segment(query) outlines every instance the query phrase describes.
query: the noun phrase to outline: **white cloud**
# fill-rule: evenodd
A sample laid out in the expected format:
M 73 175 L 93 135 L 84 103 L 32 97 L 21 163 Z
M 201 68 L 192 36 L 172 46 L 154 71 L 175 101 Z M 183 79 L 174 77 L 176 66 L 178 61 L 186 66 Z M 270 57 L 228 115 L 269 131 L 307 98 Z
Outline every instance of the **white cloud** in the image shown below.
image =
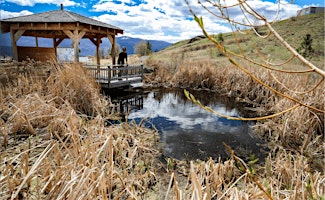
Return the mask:
M 114 25 L 124 29 L 124 35 L 132 37 L 136 37 L 144 39 L 151 39 L 162 40 L 170 42 L 176 42 L 182 40 L 191 38 L 202 34 L 202 32 L 189 11 L 189 9 L 184 0 L 131 0 L 119 0 L 120 4 L 112 0 L 101 0 L 97 1 L 91 0 L 86 3 L 93 5 L 90 11 L 89 15 L 93 15 L 93 18 L 106 23 Z M 230 32 L 230 25 L 223 20 L 212 15 L 197 3 L 197 0 L 188 0 L 192 9 L 199 17 L 202 16 L 207 31 L 212 34 Z M 76 0 L 6 0 L 6 2 L 11 2 L 21 6 L 33 6 L 36 4 L 51 4 L 58 5 L 62 3 L 66 6 L 73 6 L 86 7 L 84 1 Z M 273 20 L 278 9 L 277 3 L 259 0 L 247 0 L 248 4 L 254 8 L 258 12 L 269 20 Z M 284 19 L 296 15 L 297 11 L 303 7 L 293 4 L 289 4 L 285 1 L 281 1 L 280 13 L 278 19 Z M 228 9 L 230 17 L 241 23 L 244 18 L 239 8 Z M 6 11 L 2 11 L 2 18 L 31 14 L 27 11 L 22 11 L 18 13 L 11 13 Z M 229 5 L 234 4 L 237 0 L 220 1 L 225 2 Z M 216 8 L 210 6 L 212 12 L 219 12 Z M 208 5 L 206 2 L 204 5 Z
M 60 5 L 61 3 L 65 6 L 76 6 L 80 5 L 80 4 L 73 1 L 67 0 L 59 0 L 61 1 L 55 0 L 4 0 L 7 2 L 13 3 L 18 5 L 21 6 L 35 6 L 35 4 L 49 4 Z
M 93 11 L 102 12 L 107 11 L 115 13 L 117 15 L 104 14 L 93 18 L 123 28 L 126 36 L 143 38 L 144 39 L 154 39 L 172 42 L 176 42 L 183 39 L 187 39 L 202 34 L 202 33 L 197 24 L 193 20 L 189 20 L 192 16 L 183 0 L 169 1 L 148 1 L 147 3 L 136 6 L 130 6 L 125 3 L 133 3 L 130 1 L 125 0 L 120 4 L 116 4 L 111 1 L 101 1 L 93 6 Z M 229 27 L 218 25 L 212 25 L 213 23 L 210 19 L 207 24 L 209 25 L 209 30 L 217 33 L 222 32 L 230 31 Z
M 146 99 L 143 109 L 135 113 L 131 113 L 128 117 L 129 119 L 144 118 L 148 117 L 152 119 L 154 118 L 161 117 L 165 118 L 166 120 L 175 122 L 182 130 L 191 129 L 196 126 L 202 126 L 202 129 L 206 131 L 217 132 L 215 131 L 226 130 L 230 133 L 236 133 L 240 127 L 234 125 L 228 124 L 223 123 L 222 121 L 218 121 L 218 117 L 206 111 L 195 105 L 190 102 L 185 102 L 184 104 L 180 104 L 178 99 L 172 93 L 165 95 L 159 102 L 154 98 L 154 94 L 150 93 Z M 228 110 L 226 108 L 219 105 L 215 105 L 211 107 L 219 113 L 230 116 L 238 116 L 238 113 L 236 109 Z M 218 126 L 214 125 L 218 122 Z
M 134 1 L 130 0 L 120 0 L 121 4 L 117 4 L 110 0 L 101 0 L 93 6 L 92 11 L 97 12 L 111 12 L 115 14 L 104 14 L 93 18 L 107 23 L 112 24 L 124 29 L 124 35 L 132 37 L 137 37 L 145 39 L 154 39 L 174 42 L 185 39 L 188 39 L 198 35 L 202 35 L 202 32 L 197 24 L 193 21 L 193 17 L 188 8 L 184 0 L 164 0 L 150 1 L 148 0 L 144 3 L 134 6 Z M 200 6 L 197 2 L 197 0 L 189 0 L 192 9 L 198 16 L 202 16 L 206 28 L 209 33 L 214 33 L 227 32 L 231 31 L 230 26 L 224 21 L 212 15 Z M 271 20 L 275 17 L 278 7 L 277 3 L 268 2 L 260 0 L 248 0 L 249 5 L 251 6 L 268 19 Z M 284 5 L 281 5 L 279 19 L 284 19 L 296 15 L 296 12 L 302 7 L 292 4 L 288 4 Z M 241 23 L 244 17 L 239 8 L 229 9 L 229 15 Z M 238 1 L 233 0 L 227 1 L 227 5 L 231 5 Z M 213 12 L 218 12 L 217 9 L 210 6 Z
M 21 16 L 33 14 L 32 12 L 25 10 L 23 10 L 19 12 L 11 12 L 3 10 L 0 10 L 0 19 L 4 19 L 9 18 Z

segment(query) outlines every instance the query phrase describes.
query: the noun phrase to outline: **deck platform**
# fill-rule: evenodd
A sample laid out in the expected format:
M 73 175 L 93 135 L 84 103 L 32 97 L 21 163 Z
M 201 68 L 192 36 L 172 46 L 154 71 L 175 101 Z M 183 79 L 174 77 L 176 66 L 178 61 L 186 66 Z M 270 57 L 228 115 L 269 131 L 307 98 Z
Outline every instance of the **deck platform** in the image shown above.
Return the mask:
M 124 87 L 129 87 L 133 85 L 138 85 L 142 83 L 144 71 L 144 66 L 142 65 L 128 65 L 124 66 L 118 65 L 104 66 L 88 65 L 84 65 L 84 66 L 87 71 L 87 73 L 95 78 L 96 82 L 100 84 L 102 88 L 106 89 Z

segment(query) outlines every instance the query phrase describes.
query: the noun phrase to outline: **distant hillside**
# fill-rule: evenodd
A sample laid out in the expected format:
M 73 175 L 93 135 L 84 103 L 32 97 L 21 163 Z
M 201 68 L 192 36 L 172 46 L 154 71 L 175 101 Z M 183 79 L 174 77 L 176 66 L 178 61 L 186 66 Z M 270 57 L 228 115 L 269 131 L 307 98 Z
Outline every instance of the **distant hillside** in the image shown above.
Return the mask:
M 310 34 L 312 39 L 312 46 L 315 51 L 313 57 L 309 59 L 316 65 L 325 69 L 324 64 L 324 13 L 314 14 L 295 17 L 277 22 L 272 25 L 275 30 L 295 49 L 299 47 L 307 34 Z M 180 41 L 157 53 L 152 54 L 149 60 L 158 60 L 168 62 L 170 62 L 170 58 L 174 58 L 174 62 L 183 59 L 188 59 L 202 61 L 200 60 L 209 59 L 218 62 L 223 58 L 218 51 L 212 42 L 204 37 L 199 36 L 191 39 Z M 239 42 L 242 51 L 244 51 L 246 55 L 254 59 L 260 56 L 259 51 L 269 58 L 272 62 L 283 61 L 290 57 L 286 47 L 281 46 L 277 39 L 272 35 L 265 39 L 259 38 L 252 34 L 253 31 L 241 30 L 247 34 L 237 34 L 237 39 Z M 224 45 L 226 49 L 236 53 L 240 53 L 240 50 L 237 45 L 233 33 L 223 33 Z M 266 28 L 259 28 L 259 32 L 263 35 L 268 34 Z
M 117 37 L 116 40 L 117 44 L 121 47 L 126 46 L 128 54 L 134 54 L 134 49 L 135 45 L 142 41 L 142 39 L 123 36 L 121 37 Z M 4 56 L 7 55 L 12 56 L 11 47 L 11 43 L 10 34 L 0 34 L 0 56 Z M 80 48 L 81 50 L 80 55 L 83 56 L 95 55 L 96 48 L 90 40 L 86 39 L 82 39 L 80 42 Z M 152 44 L 152 51 L 159 51 L 173 44 L 164 41 L 154 40 L 146 40 Z M 35 37 L 24 37 L 19 40 L 18 43 L 19 46 L 36 46 Z M 46 47 L 52 47 L 53 45 L 52 39 L 39 38 L 39 46 Z M 101 49 L 104 49 L 106 52 L 111 46 L 108 38 L 102 39 Z M 58 47 L 72 47 L 72 40 L 64 40 Z
M 134 49 L 135 45 L 142 41 L 143 41 L 143 39 L 127 37 L 128 36 L 123 36 L 121 37 L 117 37 L 116 42 L 120 45 L 121 49 L 124 45 L 128 50 L 127 52 L 130 54 L 134 54 Z M 146 40 L 144 41 L 149 41 L 152 45 L 152 50 L 153 52 L 162 50 L 163 49 L 172 45 L 173 44 L 164 41 L 154 40 Z

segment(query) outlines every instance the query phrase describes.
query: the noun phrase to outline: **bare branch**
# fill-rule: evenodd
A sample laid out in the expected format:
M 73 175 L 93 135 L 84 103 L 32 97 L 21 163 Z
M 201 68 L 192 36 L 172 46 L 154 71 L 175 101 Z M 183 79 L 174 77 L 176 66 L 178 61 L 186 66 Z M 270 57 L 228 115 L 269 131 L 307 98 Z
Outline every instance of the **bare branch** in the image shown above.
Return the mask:
M 249 5 L 247 1 L 238 0 L 238 3 L 230 6 L 221 5 L 220 0 L 219 3 L 213 3 L 209 0 L 205 1 L 216 7 L 220 10 L 220 14 L 216 14 L 209 8 L 203 4 L 201 0 L 199 0 L 199 4 L 206 10 L 213 15 L 219 18 L 221 18 L 227 21 L 231 24 L 244 25 L 249 27 L 255 27 L 253 23 L 250 21 L 250 17 L 263 21 L 263 25 L 268 29 L 268 34 L 264 36 L 261 35 L 253 28 L 253 30 L 257 36 L 264 39 L 274 34 L 275 38 L 293 55 L 288 59 L 281 64 L 286 64 L 290 62 L 295 58 L 299 60 L 309 68 L 308 70 L 301 70 L 297 71 L 291 70 L 284 70 L 273 68 L 272 69 L 269 65 L 279 66 L 263 60 L 267 63 L 263 64 L 256 61 L 247 57 L 241 47 L 235 32 L 233 32 L 237 45 L 241 53 L 237 54 L 228 50 L 219 42 L 208 34 L 203 24 L 203 19 L 196 16 L 196 15 L 189 4 L 187 0 L 185 0 L 190 9 L 190 11 L 193 15 L 196 21 L 200 27 L 203 33 L 216 47 L 232 64 L 252 78 L 256 82 L 261 85 L 267 88 L 276 94 L 281 96 L 294 102 L 298 104 L 290 108 L 279 113 L 282 114 L 300 106 L 303 106 L 315 111 L 325 113 L 325 111 L 314 107 L 307 104 L 289 95 L 285 94 L 274 88 L 258 78 L 254 75 L 247 69 L 233 58 L 234 57 L 243 59 L 251 63 L 266 69 L 269 70 L 288 73 L 307 73 L 314 72 L 322 76 L 322 79 L 310 90 L 303 92 L 296 92 L 287 87 L 282 83 L 272 74 L 271 75 L 275 81 L 281 85 L 286 89 L 291 92 L 299 94 L 303 94 L 308 93 L 316 89 L 324 80 L 325 76 L 325 72 L 314 65 L 302 56 L 292 47 L 278 34 L 265 17 L 261 15 Z M 239 7 L 248 24 L 242 23 L 236 21 L 231 19 L 228 12 L 228 8 L 234 8 Z M 210 109 L 199 105 L 203 108 L 220 116 L 220 114 L 216 113 Z M 262 119 L 273 117 L 279 115 L 278 114 L 267 116 Z M 229 119 L 232 117 L 226 116 L 221 116 Z M 280 1 L 278 4 L 278 8 L 280 8 Z

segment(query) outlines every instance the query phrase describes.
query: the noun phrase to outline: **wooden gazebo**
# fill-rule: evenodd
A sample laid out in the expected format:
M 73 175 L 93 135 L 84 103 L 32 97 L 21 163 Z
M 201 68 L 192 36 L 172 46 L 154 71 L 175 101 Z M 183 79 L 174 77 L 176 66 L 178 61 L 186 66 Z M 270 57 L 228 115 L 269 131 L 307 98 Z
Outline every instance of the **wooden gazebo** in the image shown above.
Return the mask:
M 123 30 L 115 26 L 98 21 L 63 9 L 63 5 L 61 3 L 61 9 L 57 10 L 13 18 L 9 18 L 1 20 L 1 27 L 2 33 L 6 33 L 10 32 L 13 52 L 13 58 L 16 60 L 23 60 L 26 56 L 40 60 L 49 60 L 54 58 L 57 59 L 57 52 L 56 50 L 58 46 L 64 39 L 69 38 L 73 41 L 74 55 L 74 62 L 79 62 L 79 43 L 82 38 L 88 38 L 96 47 L 97 64 L 100 65 L 100 49 L 101 39 L 107 37 L 111 43 L 113 50 L 116 46 L 116 34 L 123 34 Z M 21 47 L 17 46 L 17 42 L 21 36 L 32 36 L 36 38 L 36 47 Z M 53 38 L 53 48 L 42 48 L 38 46 L 38 37 L 45 38 Z M 111 51 L 112 55 L 112 64 L 115 64 L 115 51 Z

